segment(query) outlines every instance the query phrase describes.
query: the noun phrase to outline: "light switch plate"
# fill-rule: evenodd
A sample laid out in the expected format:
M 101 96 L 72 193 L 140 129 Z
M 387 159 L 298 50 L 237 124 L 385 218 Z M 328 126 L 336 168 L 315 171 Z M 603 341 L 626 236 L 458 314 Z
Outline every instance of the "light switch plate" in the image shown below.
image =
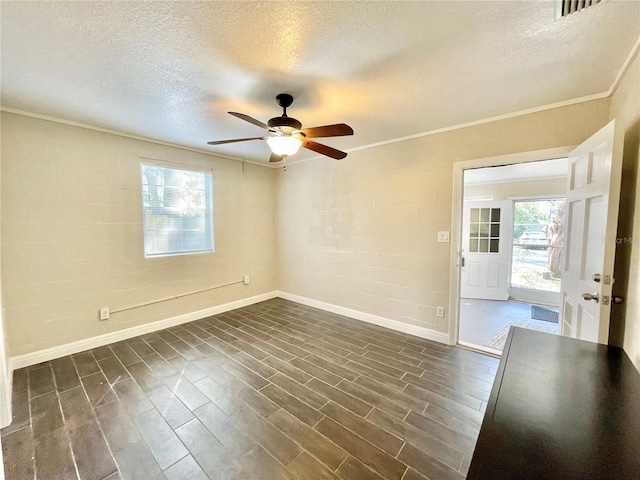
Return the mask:
M 450 232 L 448 231 L 438 231 L 437 234 L 437 242 L 444 243 L 448 243 L 450 240 Z

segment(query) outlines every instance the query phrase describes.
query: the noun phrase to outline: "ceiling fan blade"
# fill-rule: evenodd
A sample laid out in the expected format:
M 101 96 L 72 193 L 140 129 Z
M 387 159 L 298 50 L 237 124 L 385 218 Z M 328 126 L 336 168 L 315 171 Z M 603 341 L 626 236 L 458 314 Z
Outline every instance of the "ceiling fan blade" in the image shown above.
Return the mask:
M 308 128 L 300 130 L 307 138 L 329 137 L 342 136 L 353 135 L 354 133 L 353 129 L 349 126 L 343 123 L 341 124 L 337 124 Z
M 230 114 L 236 117 L 246 121 L 266 130 L 270 130 L 270 127 L 266 124 L 245 114 L 234 112 L 227 112 Z
M 211 141 L 206 143 L 209 145 L 220 145 L 224 144 L 242 142 L 246 141 L 259 140 L 263 140 L 267 137 L 252 137 L 251 138 L 233 139 L 229 140 Z
M 303 142 L 303 147 L 324 155 L 328 156 L 335 159 L 342 159 L 346 157 L 347 153 L 325 145 L 305 139 Z
M 283 156 L 272 153 L 269 160 L 270 163 L 274 163 L 279 162 L 283 160 Z

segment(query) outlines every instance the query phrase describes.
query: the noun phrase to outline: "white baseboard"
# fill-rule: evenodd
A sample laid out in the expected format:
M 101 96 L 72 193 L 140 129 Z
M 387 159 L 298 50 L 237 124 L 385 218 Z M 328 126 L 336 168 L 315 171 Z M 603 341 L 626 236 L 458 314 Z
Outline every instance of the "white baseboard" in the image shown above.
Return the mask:
M 0 382 L 0 399 L 2 400 L 0 403 L 0 428 L 4 428 L 10 424 L 12 420 L 12 373 L 8 369 L 2 368 Z M 5 478 L 0 475 L 0 479 Z M 1 459 L 1 453 L 0 455 L 0 461 Z
M 9 365 L 9 360 L 5 355 L 4 331 L 3 330 L 2 320 L 0 317 L 0 428 L 4 428 L 10 424 L 12 420 L 12 372 Z M 0 479 L 5 477 L 0 476 Z
M 447 334 L 422 327 L 416 326 L 309 298 L 280 291 L 273 291 L 267 293 L 189 313 L 133 327 L 86 339 L 30 353 L 9 358 L 10 373 L 17 369 L 95 348 L 196 320 L 250 305 L 278 297 L 309 306 L 401 332 L 441 343 L 448 344 L 449 339 Z
M 273 291 L 267 293 L 208 308 L 145 324 L 74 342 L 10 358 L 9 363 L 10 371 L 84 351 L 160 330 L 232 310 L 257 303 L 277 297 L 279 292 Z
M 281 298 L 316 308 L 380 326 L 411 335 L 445 344 L 449 344 L 449 336 L 448 334 L 386 318 L 336 305 L 281 291 L 277 291 L 277 296 Z

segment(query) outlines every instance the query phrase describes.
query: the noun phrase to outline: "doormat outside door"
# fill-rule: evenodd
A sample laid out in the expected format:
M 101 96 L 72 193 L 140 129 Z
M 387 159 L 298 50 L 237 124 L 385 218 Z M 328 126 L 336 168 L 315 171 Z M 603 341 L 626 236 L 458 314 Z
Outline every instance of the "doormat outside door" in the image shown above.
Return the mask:
M 531 319 L 541 320 L 554 323 L 558 323 L 559 313 L 558 311 L 552 308 L 548 307 L 544 307 L 536 305 L 531 305 Z

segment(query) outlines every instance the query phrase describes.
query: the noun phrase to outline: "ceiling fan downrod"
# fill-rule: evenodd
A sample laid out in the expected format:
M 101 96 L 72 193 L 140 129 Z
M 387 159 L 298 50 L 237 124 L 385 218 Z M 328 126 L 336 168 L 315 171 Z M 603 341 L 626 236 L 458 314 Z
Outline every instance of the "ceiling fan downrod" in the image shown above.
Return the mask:
M 290 95 L 285 93 L 281 93 L 276 96 L 276 100 L 279 106 L 283 107 L 283 113 L 282 117 L 287 117 L 287 113 L 286 110 L 293 102 L 293 97 Z

